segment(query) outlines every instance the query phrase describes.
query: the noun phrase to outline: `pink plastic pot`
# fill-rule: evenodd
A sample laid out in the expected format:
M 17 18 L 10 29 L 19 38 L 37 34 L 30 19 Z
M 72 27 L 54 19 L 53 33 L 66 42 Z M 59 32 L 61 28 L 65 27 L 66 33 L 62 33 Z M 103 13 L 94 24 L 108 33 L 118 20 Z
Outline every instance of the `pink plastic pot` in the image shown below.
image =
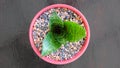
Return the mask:
M 34 51 L 40 58 L 49 63 L 61 65 L 62 64 L 67 64 L 72 62 L 76 60 L 81 56 L 82 56 L 88 46 L 89 41 L 90 39 L 90 31 L 88 23 L 86 19 L 82 13 L 80 11 L 73 7 L 68 5 L 62 4 L 53 4 L 55 5 L 51 5 L 47 7 L 46 7 L 38 12 L 33 19 L 30 26 L 29 31 L 29 37 L 31 45 Z M 77 14 L 81 17 L 85 26 L 87 33 L 86 31 L 87 35 L 86 39 L 82 47 L 78 53 L 74 56 L 72 56 L 74 57 L 68 60 L 60 61 L 50 59 L 46 57 L 42 57 L 39 51 L 34 44 L 33 37 L 32 36 L 32 32 L 33 26 L 35 22 L 36 19 L 44 12 L 52 8 L 59 8 L 57 7 L 66 8 L 67 8 L 71 10 Z

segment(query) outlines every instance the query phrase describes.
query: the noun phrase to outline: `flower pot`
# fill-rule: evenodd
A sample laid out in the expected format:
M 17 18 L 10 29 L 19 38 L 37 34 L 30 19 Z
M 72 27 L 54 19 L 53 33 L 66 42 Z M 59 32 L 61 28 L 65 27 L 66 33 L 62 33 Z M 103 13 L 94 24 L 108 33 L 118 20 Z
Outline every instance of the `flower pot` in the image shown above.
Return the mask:
M 53 4 L 55 5 L 51 5 L 49 6 L 44 8 L 37 13 L 33 19 L 30 25 L 29 32 L 29 39 L 32 47 L 34 51 L 40 58 L 49 63 L 54 64 L 62 65 L 63 64 L 67 64 L 72 62 L 76 60 L 81 56 L 82 56 L 88 46 L 88 45 L 90 38 L 90 31 L 88 23 L 86 19 L 82 13 L 80 11 L 73 7 L 68 5 L 62 4 Z M 82 45 L 82 46 L 76 54 L 72 56 L 73 57 L 66 60 L 54 60 L 45 56 L 41 56 L 41 52 L 40 51 L 35 44 L 36 43 L 34 38 L 33 35 L 33 29 L 37 29 L 33 27 L 36 23 L 37 19 L 45 12 L 49 10 L 54 9 L 55 8 L 65 8 L 73 12 L 74 13 L 76 13 L 78 17 L 79 16 L 82 20 L 82 22 L 86 30 L 86 37 L 83 44 Z M 39 20 L 43 21 L 45 20 L 41 19 Z

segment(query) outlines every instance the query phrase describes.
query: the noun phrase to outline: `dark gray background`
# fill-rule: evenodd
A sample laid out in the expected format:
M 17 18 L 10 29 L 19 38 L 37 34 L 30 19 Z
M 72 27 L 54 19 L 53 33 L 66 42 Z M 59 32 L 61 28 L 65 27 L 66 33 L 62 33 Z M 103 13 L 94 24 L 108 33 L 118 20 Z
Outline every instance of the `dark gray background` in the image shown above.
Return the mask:
M 120 0 L 0 0 L 0 68 L 120 68 Z M 66 65 L 60 65 L 62 66 L 54 65 L 50 64 L 45 62 L 38 57 L 37 56 L 33 51 L 30 45 L 29 40 L 28 34 L 29 26 L 31 22 L 32 19 L 37 12 L 43 8 L 54 3 L 63 3 L 71 5 L 76 8 L 80 10 L 86 17 L 89 23 L 91 31 L 91 37 L 89 46 L 84 55 L 74 62 Z

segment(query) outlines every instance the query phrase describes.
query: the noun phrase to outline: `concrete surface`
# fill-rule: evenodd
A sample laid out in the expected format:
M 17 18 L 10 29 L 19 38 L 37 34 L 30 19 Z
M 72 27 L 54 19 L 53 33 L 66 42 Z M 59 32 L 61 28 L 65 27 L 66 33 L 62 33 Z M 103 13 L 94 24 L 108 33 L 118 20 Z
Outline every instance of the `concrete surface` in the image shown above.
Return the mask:
M 70 1 L 66 0 L 0 0 L 0 68 L 120 68 L 120 0 L 68 0 Z M 66 65 L 60 65 L 62 66 L 54 65 L 50 64 L 45 62 L 38 57 L 37 56 L 33 51 L 30 45 L 29 41 L 28 32 L 29 26 L 31 22 L 32 19 L 37 12 L 43 8 L 54 3 L 64 3 L 72 6 L 80 10 L 86 17 L 89 23 L 91 31 L 91 37 L 89 46 L 84 55 L 74 62 Z

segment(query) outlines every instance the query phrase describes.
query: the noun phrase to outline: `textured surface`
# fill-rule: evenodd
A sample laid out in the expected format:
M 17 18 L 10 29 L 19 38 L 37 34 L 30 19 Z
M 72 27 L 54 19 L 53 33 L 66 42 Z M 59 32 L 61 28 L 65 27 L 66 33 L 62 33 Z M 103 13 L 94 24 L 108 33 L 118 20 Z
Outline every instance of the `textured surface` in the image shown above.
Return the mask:
M 0 46 L 0 68 L 120 68 L 120 43 L 120 0 L 68 0 L 42 0 L 0 0 Z M 63 3 L 71 5 L 75 7 L 81 11 L 86 17 L 89 23 L 91 30 L 91 38 L 89 46 L 83 56 L 76 61 L 70 64 L 59 66 L 50 64 L 45 62 L 37 57 L 35 53 L 33 51 L 30 45 L 28 35 L 28 31 L 30 23 L 35 14 L 40 10 L 46 6 L 53 4 L 55 3 Z

